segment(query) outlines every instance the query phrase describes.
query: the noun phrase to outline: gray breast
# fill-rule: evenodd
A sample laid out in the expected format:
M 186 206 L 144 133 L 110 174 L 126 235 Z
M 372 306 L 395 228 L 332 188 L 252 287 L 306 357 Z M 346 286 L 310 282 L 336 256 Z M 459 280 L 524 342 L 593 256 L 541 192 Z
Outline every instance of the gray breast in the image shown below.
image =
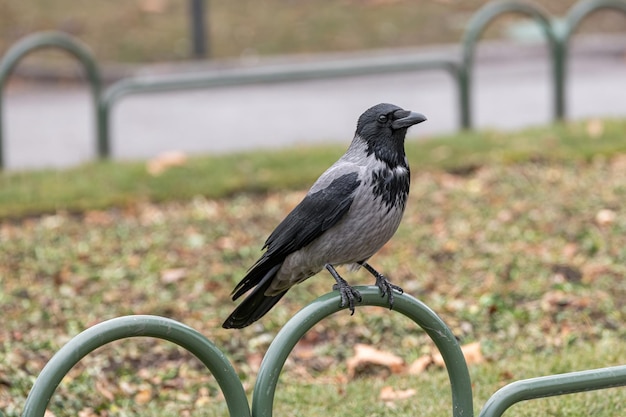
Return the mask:
M 401 221 L 407 199 L 409 184 L 409 173 L 407 168 L 403 167 L 392 169 L 372 158 L 369 167 L 361 167 L 359 178 L 362 184 L 355 192 L 354 199 L 348 212 L 338 223 L 309 245 L 291 254 L 286 258 L 273 283 L 270 291 L 279 291 L 304 280 L 322 270 L 327 263 L 334 265 L 350 264 L 366 260 L 376 253 L 395 233 Z

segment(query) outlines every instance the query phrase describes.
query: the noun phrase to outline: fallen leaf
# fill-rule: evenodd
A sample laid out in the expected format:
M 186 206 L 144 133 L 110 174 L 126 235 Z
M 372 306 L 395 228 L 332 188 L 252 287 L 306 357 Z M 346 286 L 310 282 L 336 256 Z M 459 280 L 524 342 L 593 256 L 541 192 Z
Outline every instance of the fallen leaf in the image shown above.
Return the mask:
M 501 371 L 499 375 L 500 379 L 509 381 L 514 379 L 514 376 L 512 372 L 508 370 L 503 370 L 505 371 Z
M 424 355 L 413 362 L 410 366 L 408 372 L 411 375 L 418 375 L 424 372 L 433 362 L 433 357 L 430 355 Z
M 161 271 L 161 276 L 160 278 L 162 283 L 167 284 L 175 283 L 181 280 L 187 276 L 187 270 L 184 268 L 174 268 L 170 269 L 166 269 Z
M 105 381 L 99 380 L 97 380 L 95 384 L 96 390 L 105 398 L 109 401 L 114 401 L 115 397 L 113 393 L 109 388 L 110 388 L 109 384 Z
M 602 209 L 597 212 L 595 219 L 596 223 L 601 226 L 606 226 L 612 224 L 616 219 L 617 215 L 615 211 L 608 209 Z
M 461 347 L 463 354 L 468 365 L 484 363 L 485 359 L 483 355 L 482 356 L 482 351 L 480 342 L 476 342 L 468 344 Z
M 187 156 L 185 153 L 178 151 L 168 151 L 160 154 L 156 157 L 152 159 L 147 162 L 147 169 L 148 173 L 154 176 L 159 175 L 169 168 L 176 166 L 180 166 L 184 165 L 187 161 Z
M 475 342 L 461 346 L 461 350 L 464 356 L 465 360 L 468 365 L 477 364 L 483 363 L 485 360 L 482 354 L 480 342 Z M 445 363 L 441 354 L 437 353 L 432 356 L 433 363 L 441 367 L 445 367 Z
M 187 403 L 192 401 L 192 396 L 190 393 L 184 392 L 177 392 L 175 396 L 176 400 L 179 402 Z
M 405 364 L 403 359 L 389 352 L 382 351 L 365 344 L 356 344 L 354 347 L 355 353 L 353 357 L 350 358 L 346 361 L 349 378 L 353 378 L 358 367 L 369 365 L 378 365 L 386 367 L 393 373 L 399 373 L 403 371 L 405 367 Z
M 553 264 L 551 269 L 554 274 L 554 278 L 555 282 L 559 283 L 568 282 L 572 282 L 577 283 L 581 281 L 582 277 L 582 272 L 577 268 L 573 266 L 562 264 Z
M 577 243 L 568 243 L 566 244 L 565 244 L 562 250 L 562 253 L 564 257 L 570 259 L 574 257 L 577 253 L 579 249 L 579 247 Z
M 206 396 L 202 395 L 197 398 L 194 404 L 195 407 L 204 407 L 210 404 L 211 400 L 212 399 L 208 396 Z
M 139 0 L 139 6 L 140 10 L 146 13 L 152 13 L 159 14 L 165 12 L 168 4 L 167 0 Z
M 543 311 L 550 312 L 556 311 L 570 304 L 573 298 L 561 290 L 557 290 L 546 292 L 543 296 L 541 300 L 541 306 Z
M 622 171 L 626 170 L 626 154 L 619 154 L 615 156 L 614 156 L 611 161 L 611 168 L 616 171 Z
M 390 386 L 386 386 L 381 389 L 379 396 L 379 399 L 386 402 L 390 402 L 409 398 L 417 394 L 417 390 L 413 389 L 399 390 L 394 390 L 394 388 Z
M 137 392 L 137 393 L 134 397 L 134 399 L 135 403 L 140 405 L 147 404 L 152 398 L 152 388 L 148 386 L 146 386 Z
M 90 210 L 85 213 L 84 218 L 84 222 L 89 225 L 97 225 L 106 226 L 112 224 L 115 220 L 113 215 L 110 212 L 102 210 Z
M 602 120 L 598 119 L 592 119 L 587 122 L 586 126 L 586 130 L 587 134 L 590 138 L 595 139 L 599 138 L 604 132 L 604 123 Z
M 78 417 L 97 417 L 98 415 L 94 410 L 93 408 L 89 407 L 85 407 L 78 412 Z

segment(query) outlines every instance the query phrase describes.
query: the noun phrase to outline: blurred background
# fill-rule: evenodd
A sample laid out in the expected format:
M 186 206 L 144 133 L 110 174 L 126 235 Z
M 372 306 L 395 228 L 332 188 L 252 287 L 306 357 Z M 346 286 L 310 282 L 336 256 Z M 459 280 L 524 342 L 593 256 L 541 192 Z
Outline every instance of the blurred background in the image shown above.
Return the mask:
M 300 200 L 314 179 L 343 153 L 353 136 L 358 116 L 369 106 L 386 101 L 426 114 L 429 120 L 410 130 L 405 146 L 412 174 L 408 207 L 396 236 L 375 256 L 375 266 L 438 313 L 465 347 L 472 346 L 471 376 L 477 408 L 499 388 L 522 378 L 626 364 L 626 140 L 626 15 L 615 10 L 601 10 L 585 19 L 570 42 L 565 82 L 565 120 L 555 120 L 552 55 L 535 21 L 510 14 L 498 17 L 480 37 L 474 61 L 469 105 L 474 129 L 462 129 L 456 78 L 442 68 L 288 80 L 289 71 L 361 65 L 438 59 L 460 64 L 467 27 L 488 2 L 475 0 L 0 0 L 0 75 L 17 44 L 42 31 L 56 31 L 88 47 L 103 77 L 102 97 L 110 97 L 122 84 L 251 73 L 285 76 L 274 82 L 119 96 L 109 115 L 110 160 L 98 161 L 96 108 L 84 69 L 67 52 L 46 48 L 28 54 L 1 85 L 0 129 L 4 163 L 0 175 L 0 416 L 20 417 L 34 380 L 51 357 L 73 336 L 103 320 L 135 313 L 171 317 L 204 333 L 230 359 L 250 396 L 263 355 L 278 331 L 298 310 L 331 289 L 332 280 L 323 273 L 295 288 L 261 321 L 237 333 L 219 327 L 234 307 L 230 292 L 256 259 L 268 234 Z M 281 377 L 275 415 L 449 416 L 448 380 L 430 338 L 403 315 L 360 305 L 353 317 L 343 311 L 317 325 L 297 344 Z M 110 345 L 84 359 L 64 378 L 45 416 L 111 417 L 128 415 L 227 416 L 224 397 L 217 383 L 191 354 L 169 343 L 140 338 Z M 506 412 L 513 417 L 544 415 L 561 416 L 624 415 L 626 389 L 613 389 L 534 401 Z M 626 12 L 626 0 L 534 1 L 551 19 L 551 27 L 563 31 L 563 17 L 577 4 L 612 4 Z M 404 364 L 399 372 L 363 358 L 356 350 L 358 344 L 377 348 L 376 356 L 396 355 Z M 353 284 L 372 283 L 362 270 L 345 276 Z
M 242 58 L 253 59 L 260 56 L 364 50 L 379 48 L 411 47 L 459 42 L 469 19 L 487 0 L 456 1 L 452 0 L 320 0 L 316 1 L 296 0 L 242 0 L 235 2 L 224 0 L 148 0 L 80 2 L 69 0 L 33 0 L 29 1 L 3 0 L 0 4 L 0 24 L 2 28 L 0 47 L 3 51 L 23 36 L 42 30 L 59 30 L 77 37 L 89 44 L 102 64 L 141 64 L 176 61 L 183 62 L 194 57 L 190 33 L 194 3 L 201 3 L 206 27 L 207 58 Z M 626 28 L 626 20 L 618 13 L 597 13 L 583 23 L 580 33 L 622 33 Z M 523 19 L 510 16 L 499 20 L 486 38 L 499 38 L 515 36 L 523 30 Z M 562 16 L 575 4 L 575 0 L 538 1 L 553 16 Z M 46 57 L 46 63 L 51 63 L 50 57 Z
M 119 0 L 91 2 L 3 0 L 0 4 L 0 51 L 5 51 L 17 41 L 36 31 L 62 31 L 85 43 L 92 50 L 107 85 L 128 77 L 224 71 L 231 69 L 309 63 L 367 57 L 439 56 L 460 59 L 460 43 L 469 20 L 486 1 L 406 0 L 282 1 Z M 144 159 L 170 151 L 207 154 L 315 143 L 349 143 L 356 118 L 368 106 L 385 101 L 418 110 L 430 116 L 421 130 L 423 136 L 454 132 L 459 128 L 456 92 L 450 76 L 442 71 L 423 71 L 344 78 L 128 96 L 116 106 L 111 117 L 111 155 L 117 159 Z M 5 101 L 5 166 L 10 169 L 69 166 L 95 159 L 92 106 L 84 72 L 78 63 L 61 50 L 45 49 L 26 55 L 10 78 Z M 476 128 L 512 129 L 551 122 L 550 60 L 539 25 L 525 17 L 507 13 L 488 26 L 478 49 L 472 110 Z M 602 10 L 584 20 L 572 45 L 568 84 L 568 114 L 571 118 L 624 115 L 626 103 L 618 93 L 626 88 L 626 19 L 619 12 Z M 539 5 L 556 19 L 565 14 L 575 0 L 543 2 Z

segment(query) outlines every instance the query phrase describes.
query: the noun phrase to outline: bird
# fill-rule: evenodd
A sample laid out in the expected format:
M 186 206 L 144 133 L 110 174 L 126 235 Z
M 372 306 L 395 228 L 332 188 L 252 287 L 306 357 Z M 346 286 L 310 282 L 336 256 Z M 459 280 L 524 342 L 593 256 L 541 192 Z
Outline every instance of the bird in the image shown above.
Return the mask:
M 346 152 L 316 180 L 301 202 L 280 222 L 264 243 L 262 255 L 252 266 L 231 293 L 233 301 L 250 292 L 223 323 L 222 327 L 237 329 L 246 327 L 260 319 L 295 285 L 326 269 L 336 281 L 332 289 L 340 292 L 341 307 L 347 307 L 353 315 L 356 301 L 361 301 L 360 293 L 341 277 L 335 266 L 346 265 L 356 268 L 362 267 L 374 276 L 382 297 L 388 295 L 389 308 L 393 308 L 394 290 L 402 294 L 402 288 L 393 284 L 367 262 L 395 233 L 401 221 L 408 197 L 410 182 L 410 172 L 404 146 L 407 128 L 427 120 L 424 115 L 387 103 L 380 103 L 366 110 L 358 119 L 354 137 Z

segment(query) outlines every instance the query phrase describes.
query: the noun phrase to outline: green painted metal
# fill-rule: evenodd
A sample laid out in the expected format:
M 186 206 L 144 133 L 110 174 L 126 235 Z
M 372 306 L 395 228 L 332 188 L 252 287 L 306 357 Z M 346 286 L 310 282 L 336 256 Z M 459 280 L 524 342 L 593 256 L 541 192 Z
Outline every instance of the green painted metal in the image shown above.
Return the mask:
M 563 32 L 558 33 L 560 46 L 558 59 L 560 60 L 562 67 L 562 72 L 560 80 L 561 86 L 563 109 L 565 115 L 566 91 L 566 86 L 568 73 L 567 69 L 569 52 L 569 43 L 572 36 L 583 20 L 595 12 L 602 10 L 612 10 L 626 14 L 626 3 L 622 0 L 581 0 L 569 9 L 564 19 L 564 25 Z
M 102 85 L 100 72 L 94 57 L 86 45 L 69 35 L 59 32 L 40 32 L 28 36 L 15 43 L 5 54 L 0 61 L 0 170 L 4 166 L 3 143 L 3 117 L 2 104 L 5 86 L 8 78 L 19 61 L 26 55 L 38 49 L 47 48 L 58 48 L 66 51 L 75 57 L 82 65 L 89 81 L 95 108 L 97 108 L 100 98 Z M 103 158 L 109 156 L 108 141 L 103 137 L 97 135 L 97 145 L 98 155 Z M 100 119 L 96 113 L 96 125 L 100 125 Z M 99 126 L 95 132 L 100 131 Z
M 565 116 L 565 82 L 568 46 L 571 37 L 583 19 L 600 9 L 612 9 L 626 14 L 626 2 L 619 0 L 582 0 L 566 14 L 564 30 L 557 34 L 546 13 L 535 4 L 515 1 L 489 3 L 474 15 L 466 30 L 463 41 L 463 54 L 461 62 L 445 58 L 425 59 L 411 56 L 391 60 L 382 56 L 361 61 L 343 61 L 237 70 L 224 73 L 178 75 L 169 77 L 133 78 L 120 81 L 101 94 L 101 79 L 97 65 L 87 47 L 65 34 L 54 32 L 37 33 L 23 39 L 10 48 L 0 62 L 0 169 L 3 163 L 2 142 L 2 99 L 6 82 L 14 67 L 23 56 L 36 49 L 48 47 L 62 48 L 78 58 L 87 72 L 96 108 L 98 151 L 99 157 L 108 157 L 110 153 L 110 112 L 115 102 L 125 95 L 134 94 L 264 83 L 270 83 L 419 70 L 444 69 L 451 74 L 456 83 L 459 99 L 460 124 L 464 128 L 471 128 L 471 78 L 476 45 L 486 26 L 499 16 L 506 13 L 521 13 L 534 19 L 542 28 L 552 51 L 554 99 L 554 117 L 559 120 Z M 334 292 L 321 297 L 297 313 L 280 331 L 266 353 L 260 368 L 250 409 L 243 387 L 231 364 L 220 350 L 198 332 L 176 321 L 156 316 L 126 316 L 103 322 L 79 334 L 61 349 L 42 370 L 27 398 L 23 416 L 43 416 L 49 400 L 66 373 L 83 357 L 99 347 L 116 340 L 141 336 L 161 338 L 177 344 L 197 356 L 215 377 L 224 394 L 230 415 L 240 417 L 271 417 L 276 387 L 286 359 L 300 338 L 316 324 L 330 315 L 342 310 L 338 293 Z M 480 417 L 500 416 L 516 402 L 539 398 L 626 385 L 626 365 L 528 379 L 514 382 L 497 391 L 487 402 L 481 412 Z M 432 310 L 410 295 L 396 295 L 394 310 L 410 318 L 430 336 L 440 351 L 447 367 L 452 393 L 452 416 L 473 416 L 472 391 L 467 366 L 457 341 L 448 328 Z M 387 307 L 387 298 L 381 298 L 377 287 L 358 287 L 363 297 L 361 305 Z
M 162 317 L 137 315 L 117 318 L 103 322 L 86 330 L 75 337 L 58 351 L 42 370 L 27 398 L 22 417 L 40 417 L 44 415 L 49 400 L 67 372 L 86 355 L 98 348 L 116 340 L 133 337 L 154 337 L 170 341 L 186 349 L 197 357 L 210 371 L 222 389 L 231 416 L 250 417 L 249 404 L 239 378 L 228 360 L 221 351 L 197 331 L 176 321 Z
M 299 63 L 287 65 L 232 69 L 226 72 L 220 71 L 184 74 L 175 74 L 150 77 L 146 76 L 123 79 L 110 86 L 104 93 L 98 109 L 99 125 L 99 137 L 110 143 L 111 110 L 119 99 L 128 95 L 199 89 L 206 89 L 233 86 L 304 81 L 308 80 L 360 76 L 384 73 L 395 73 L 412 71 L 443 70 L 451 75 L 457 90 L 459 107 L 461 103 L 461 89 L 459 75 L 461 70 L 456 60 L 439 56 L 427 58 L 413 55 L 392 58 L 381 56 L 332 61 Z M 464 113 L 463 109 L 459 108 L 459 114 Z
M 133 337 L 155 337 L 170 341 L 188 350 L 204 363 L 215 378 L 224 394 L 230 415 L 234 417 L 272 417 L 274 398 L 280 374 L 287 358 L 297 343 L 312 327 L 332 314 L 345 309 L 340 306 L 340 295 L 335 291 L 319 298 L 304 308 L 285 324 L 270 346 L 260 366 L 250 408 L 242 385 L 231 364 L 222 352 L 196 330 L 170 319 L 154 316 L 125 316 L 106 321 L 86 330 L 75 337 L 58 351 L 43 369 L 28 396 L 23 413 L 23 417 L 41 417 L 58 385 L 75 364 L 92 351 L 113 341 Z M 484 405 L 479 417 L 491 417 L 500 416 L 509 408 L 520 401 L 620 386 L 626 386 L 626 365 L 527 379 L 514 382 L 497 391 Z M 447 369 L 451 386 L 452 402 L 452 416 L 457 417 L 473 417 L 472 388 L 468 368 L 457 340 L 442 320 L 427 306 L 407 294 L 397 294 L 393 310 L 406 316 L 422 328 L 432 339 L 441 353 Z M 359 305 L 368 305 L 388 308 L 387 298 L 381 297 L 377 286 L 357 287 L 363 298 Z
M 252 413 L 254 417 L 272 417 L 274 396 L 280 373 L 288 356 L 300 338 L 316 324 L 328 316 L 346 308 L 340 306 L 341 301 L 338 292 L 332 292 L 319 298 L 296 314 L 280 331 L 270 346 L 262 362 L 257 378 L 252 401 Z M 464 416 L 469 417 L 473 415 L 471 382 L 466 362 L 456 339 L 444 322 L 428 307 L 408 294 L 395 294 L 394 310 L 408 317 L 421 327 L 432 338 L 443 357 L 449 376 L 452 392 L 452 415 L 456 417 Z M 379 289 L 373 285 L 366 287 L 357 287 L 363 297 L 359 305 L 368 305 L 388 308 L 387 297 L 381 297 Z
M 197 59 L 210 58 L 210 44 L 207 40 L 208 27 L 207 23 L 208 19 L 205 15 L 205 10 L 208 9 L 208 0 L 189 0 L 190 33 L 192 48 L 192 56 Z
M 573 6 L 569 10 L 565 17 L 565 32 L 563 35 L 564 42 L 568 42 L 572 35 L 576 30 L 580 24 L 585 18 L 594 13 L 601 10 L 613 10 L 626 14 L 626 3 L 622 0 L 583 0 L 578 2 Z
M 539 24 L 549 44 L 552 54 L 552 73 L 554 93 L 554 117 L 561 120 L 564 116 L 565 106 L 563 98 L 563 65 L 561 47 L 561 43 L 554 30 L 548 15 L 541 7 L 530 2 L 512 1 L 495 1 L 487 4 L 476 12 L 468 24 L 462 42 L 463 52 L 461 70 L 461 107 L 464 112 L 462 116 L 462 127 L 470 130 L 473 126 L 471 110 L 472 75 L 476 45 L 481 35 L 489 24 L 502 14 L 514 13 L 526 15 Z
M 567 373 L 534 378 L 517 381 L 503 387 L 490 397 L 480 413 L 480 417 L 493 417 L 500 416 L 511 406 L 521 401 L 601 389 L 622 386 L 626 386 L 626 365 Z
M 15 65 L 24 55 L 38 48 L 53 47 L 64 49 L 78 58 L 87 72 L 96 108 L 96 132 L 98 156 L 102 158 L 110 157 L 111 139 L 110 127 L 112 107 L 123 96 L 137 94 L 264 83 L 290 82 L 306 80 L 399 72 L 431 70 L 444 70 L 452 76 L 456 86 L 460 128 L 471 129 L 473 125 L 471 110 L 472 92 L 472 75 L 476 45 L 485 28 L 494 20 L 503 14 L 514 13 L 526 15 L 539 24 L 550 46 L 552 63 L 553 105 L 554 119 L 558 121 L 566 116 L 566 85 L 568 45 L 571 36 L 584 18 L 598 10 L 609 9 L 626 13 L 626 3 L 622 0 L 582 0 L 571 8 L 565 18 L 564 31 L 557 32 L 548 15 L 540 6 L 529 2 L 514 0 L 488 3 L 474 14 L 467 26 L 462 42 L 462 61 L 446 57 L 420 57 L 409 55 L 398 58 L 375 57 L 315 63 L 306 63 L 277 67 L 251 68 L 207 73 L 135 78 L 124 79 L 114 84 L 101 95 L 101 82 L 98 67 L 88 48 L 83 44 L 67 35 L 57 32 L 45 32 L 33 34 L 16 43 L 5 55 L 0 63 L 0 170 L 3 165 L 3 132 L 2 103 L 3 89 L 7 79 Z

